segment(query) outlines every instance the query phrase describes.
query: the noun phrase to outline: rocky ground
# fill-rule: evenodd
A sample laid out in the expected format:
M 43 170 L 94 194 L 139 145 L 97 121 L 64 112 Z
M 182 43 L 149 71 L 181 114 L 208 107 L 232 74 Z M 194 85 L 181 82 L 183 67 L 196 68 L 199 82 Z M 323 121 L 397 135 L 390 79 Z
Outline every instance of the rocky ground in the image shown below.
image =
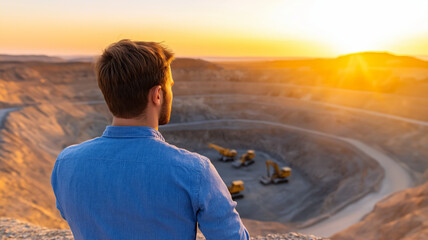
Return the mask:
M 47 239 L 51 240 L 58 239 L 73 239 L 73 236 L 70 230 L 59 230 L 42 227 L 32 224 L 13 219 L 7 218 L 0 218 L 0 239 L 31 239 L 38 240 Z
M 13 219 L 7 218 L 0 218 L 0 239 L 4 239 L 41 240 L 70 240 L 74 239 L 72 234 L 70 230 L 59 230 L 46 228 L 42 227 L 32 224 Z M 263 236 L 256 236 L 250 238 L 256 240 L 321 240 L 326 238 L 320 238 L 315 236 L 296 233 L 274 234 L 270 234 Z M 204 240 L 205 238 L 199 233 L 196 240 Z

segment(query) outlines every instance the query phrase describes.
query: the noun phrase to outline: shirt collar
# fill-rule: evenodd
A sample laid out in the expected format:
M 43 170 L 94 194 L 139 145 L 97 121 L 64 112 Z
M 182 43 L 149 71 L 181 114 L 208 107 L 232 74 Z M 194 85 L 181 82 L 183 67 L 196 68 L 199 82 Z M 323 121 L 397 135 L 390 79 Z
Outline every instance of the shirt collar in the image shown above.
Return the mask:
M 159 131 L 151 127 L 141 126 L 109 126 L 111 125 L 107 126 L 103 133 L 102 137 L 119 138 L 154 138 L 158 139 L 162 141 L 166 141 L 165 140 L 162 135 Z

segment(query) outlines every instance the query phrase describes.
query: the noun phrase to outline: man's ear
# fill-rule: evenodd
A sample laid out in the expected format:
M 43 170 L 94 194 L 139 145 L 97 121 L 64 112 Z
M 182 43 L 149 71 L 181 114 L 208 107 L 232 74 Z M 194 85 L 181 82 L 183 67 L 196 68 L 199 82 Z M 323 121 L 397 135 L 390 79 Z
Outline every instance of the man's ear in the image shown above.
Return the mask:
M 162 103 L 162 96 L 163 92 L 162 91 L 162 87 L 159 85 L 155 86 L 150 90 L 150 95 L 149 97 L 153 104 L 156 105 L 161 105 Z

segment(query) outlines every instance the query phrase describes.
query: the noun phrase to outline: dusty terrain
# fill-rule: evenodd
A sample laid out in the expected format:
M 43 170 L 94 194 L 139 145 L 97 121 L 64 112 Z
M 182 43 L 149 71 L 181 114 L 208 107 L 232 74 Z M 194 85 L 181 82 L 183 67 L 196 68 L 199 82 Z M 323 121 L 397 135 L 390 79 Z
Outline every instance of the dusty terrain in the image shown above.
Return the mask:
M 428 182 L 426 184 L 394 194 L 376 205 L 375 209 L 360 222 L 354 225 L 348 229 L 333 236 L 334 239 L 377 239 L 381 240 L 410 239 L 428 239 L 428 228 L 427 224 L 428 208 L 428 203 L 427 199 L 428 193 Z M 378 231 L 373 231 L 372 229 L 376 229 Z
M 381 197 L 410 186 L 425 183 L 428 166 L 428 133 L 428 99 L 421 89 L 425 89 L 427 80 L 424 62 L 400 60 L 403 66 L 398 71 L 390 62 L 370 68 L 370 76 L 376 76 L 383 80 L 381 89 L 368 85 L 358 88 L 332 81 L 343 73 L 340 67 L 332 67 L 326 75 L 326 63 L 279 62 L 254 64 L 214 64 L 197 60 L 176 60 L 173 65 L 174 97 L 171 125 L 160 129 L 167 141 L 203 154 L 210 158 L 227 184 L 232 180 L 241 179 L 245 181 L 244 199 L 238 200 L 238 210 L 252 234 L 305 230 L 331 220 L 348 223 L 336 228 L 332 234 L 354 223 L 371 210 L 374 204 L 366 204 L 371 195 Z M 91 63 L 0 62 L 0 106 L 4 108 L 1 120 L 0 147 L 0 216 L 24 220 L 43 226 L 54 228 L 67 228 L 67 224 L 60 217 L 56 209 L 50 185 L 50 173 L 56 156 L 63 147 L 100 135 L 111 119 L 97 86 Z M 256 149 L 256 163 L 244 169 L 234 169 L 227 163 L 219 162 L 217 152 L 207 148 L 208 141 L 236 149 L 241 153 L 249 149 Z M 293 169 L 293 176 L 288 184 L 273 186 L 263 186 L 256 180 L 267 172 L 263 161 L 269 158 Z M 367 209 L 356 219 L 334 220 L 342 212 L 358 212 L 351 207 L 362 203 Z M 388 164 L 384 164 L 377 158 L 386 158 L 394 163 L 404 172 L 399 174 L 408 180 L 395 179 Z M 360 231 L 351 229 L 333 237 L 352 237 Z M 375 218 L 379 227 L 390 222 L 380 214 Z M 391 218 L 401 222 L 411 221 L 398 212 Z M 400 232 L 412 231 L 423 232 L 426 227 L 415 230 L 404 224 Z M 421 205 L 416 204 L 415 211 L 410 213 L 422 221 L 427 217 L 416 213 Z M 376 234 L 376 229 L 364 227 L 365 235 Z M 391 197 L 387 206 L 393 208 L 397 202 Z M 361 226 L 377 209 L 356 226 Z M 419 191 L 409 189 L 409 194 Z M 316 75 L 317 81 L 309 81 Z M 426 185 L 421 185 L 420 189 L 427 189 Z M 420 196 L 422 202 L 427 196 Z M 391 59 L 394 64 L 399 60 Z M 370 151 L 362 151 L 368 147 Z

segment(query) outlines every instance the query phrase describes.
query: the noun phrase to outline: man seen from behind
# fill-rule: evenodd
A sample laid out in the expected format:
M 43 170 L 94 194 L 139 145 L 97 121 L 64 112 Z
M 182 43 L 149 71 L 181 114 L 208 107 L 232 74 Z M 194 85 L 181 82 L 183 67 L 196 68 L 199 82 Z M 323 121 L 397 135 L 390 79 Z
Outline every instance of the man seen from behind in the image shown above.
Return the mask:
M 106 127 L 102 136 L 65 148 L 58 156 L 51 177 L 51 182 L 56 198 L 56 203 L 61 215 L 68 223 L 76 239 L 196 239 L 197 224 L 207 239 L 249 239 L 249 235 L 236 210 L 236 203 L 232 200 L 227 188 L 208 158 L 168 144 L 158 130 L 158 126 L 169 123 L 173 96 L 172 89 L 174 82 L 171 75 L 170 64 L 174 55 L 159 43 L 122 40 L 109 46 L 96 63 L 97 81 L 109 109 L 113 116 L 112 124 Z

